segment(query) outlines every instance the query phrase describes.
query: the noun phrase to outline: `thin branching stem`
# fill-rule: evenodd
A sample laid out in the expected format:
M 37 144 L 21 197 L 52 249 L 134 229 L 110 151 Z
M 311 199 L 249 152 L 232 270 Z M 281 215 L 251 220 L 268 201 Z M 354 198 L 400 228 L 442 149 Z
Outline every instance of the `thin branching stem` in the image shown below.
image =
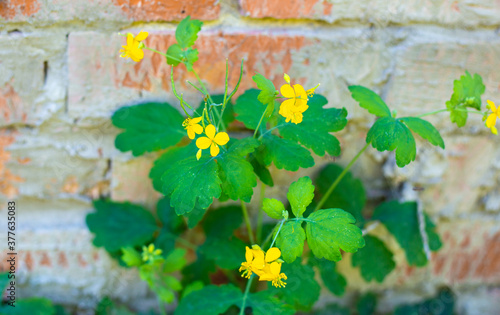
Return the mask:
M 246 288 L 242 299 L 242 302 L 239 315 L 244 315 L 245 313 L 246 302 L 250 289 L 252 281 L 254 276 L 252 274 L 247 282 Z
M 240 200 L 243 214 L 247 229 L 249 237 L 250 242 L 253 244 L 255 244 L 255 240 L 254 238 L 250 220 L 249 218 L 248 211 L 246 205 L 244 201 Z

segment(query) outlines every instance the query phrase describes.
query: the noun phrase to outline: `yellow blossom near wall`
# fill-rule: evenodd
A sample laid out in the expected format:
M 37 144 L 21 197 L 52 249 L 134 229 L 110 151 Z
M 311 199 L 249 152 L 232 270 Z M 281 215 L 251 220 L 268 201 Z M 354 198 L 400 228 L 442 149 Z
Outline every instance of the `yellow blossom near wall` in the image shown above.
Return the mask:
M 258 275 L 260 281 L 272 281 L 272 284 L 277 287 L 283 287 L 287 284 L 282 281 L 282 279 L 287 279 L 285 274 L 280 272 L 282 261 L 278 259 L 281 255 L 281 251 L 275 247 L 270 248 L 266 253 L 257 245 L 253 245 L 252 248 L 246 247 L 246 251 L 245 255 L 246 261 L 241 264 L 239 271 L 243 271 L 242 276 L 248 278 L 254 273 Z
M 210 147 L 210 154 L 214 157 L 218 155 L 220 151 L 219 145 L 225 145 L 229 140 L 229 135 L 225 132 L 217 132 L 215 127 L 211 124 L 205 127 L 205 131 L 206 137 L 199 137 L 196 142 L 196 145 L 199 149 L 196 155 L 198 161 L 201 156 L 202 150 L 206 149 Z
M 498 134 L 498 130 L 495 126 L 497 119 L 498 118 L 500 118 L 500 105 L 497 109 L 494 102 L 487 100 L 488 106 L 491 109 L 492 113 L 487 117 L 486 122 L 486 127 L 490 128 L 493 134 L 497 135 Z
M 141 42 L 148 37 L 149 33 L 147 32 L 141 31 L 138 35 L 134 37 L 133 33 L 127 33 L 127 43 L 119 52 L 121 53 L 120 57 L 127 58 L 131 58 L 133 61 L 138 62 L 144 58 L 144 53 L 142 49 L 145 45 Z
M 202 121 L 202 117 L 198 117 L 196 118 L 186 118 L 183 123 L 182 126 L 186 129 L 188 136 L 190 139 L 194 139 L 196 134 L 201 134 L 203 131 L 203 127 L 198 124 Z
M 307 102 L 308 100 L 307 96 L 313 96 L 315 90 L 319 85 L 306 91 L 301 84 L 296 84 L 292 86 L 290 83 L 290 77 L 286 74 L 284 74 L 284 79 L 288 83 L 281 86 L 280 90 L 281 94 L 288 100 L 283 101 L 280 107 L 279 114 L 286 118 L 286 122 L 292 121 L 290 122 L 297 124 L 301 123 L 303 119 L 303 114 L 308 108 Z

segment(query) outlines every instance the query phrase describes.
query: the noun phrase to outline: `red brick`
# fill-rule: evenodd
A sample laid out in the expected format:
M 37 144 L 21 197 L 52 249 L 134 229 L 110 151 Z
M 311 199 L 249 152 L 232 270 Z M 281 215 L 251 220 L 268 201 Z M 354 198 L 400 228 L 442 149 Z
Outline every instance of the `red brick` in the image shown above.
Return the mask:
M 112 0 L 116 5 L 120 6 L 124 13 L 130 18 L 136 21 L 179 21 L 189 15 L 194 19 L 209 20 L 217 19 L 219 15 L 219 6 L 217 0 Z
M 0 16 L 5 19 L 9 20 L 13 18 L 18 15 L 21 15 L 25 17 L 29 17 L 38 12 L 40 8 L 40 4 L 38 0 L 4 0 L 0 2 Z
M 292 0 L 286 1 L 286 4 L 279 0 L 240 0 L 240 3 L 243 15 L 249 16 L 255 18 L 259 18 L 270 17 L 278 19 L 307 18 L 321 18 L 330 15 L 332 11 L 333 4 L 327 0 Z

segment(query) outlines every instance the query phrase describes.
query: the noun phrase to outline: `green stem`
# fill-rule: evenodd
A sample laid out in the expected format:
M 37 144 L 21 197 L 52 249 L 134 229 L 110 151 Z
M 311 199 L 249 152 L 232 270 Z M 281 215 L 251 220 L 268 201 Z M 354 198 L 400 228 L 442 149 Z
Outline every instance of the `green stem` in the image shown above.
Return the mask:
M 246 302 L 253 278 L 253 274 L 247 282 L 246 288 L 243 296 L 242 303 L 240 310 L 240 311 L 239 315 L 244 315 L 245 313 Z
M 145 46 L 144 47 L 144 48 L 159 54 L 163 56 L 179 62 L 182 62 L 182 60 L 179 60 L 179 59 L 165 53 L 159 51 L 155 49 Z
M 243 214 L 247 229 L 249 237 L 251 244 L 255 244 L 255 241 L 252 230 L 251 225 L 249 218 L 248 211 L 245 203 L 241 200 L 240 199 Z
M 164 310 L 163 304 L 160 297 L 158 296 L 157 298 L 159 309 L 161 315 L 166 315 L 165 308 Z
M 361 155 L 368 147 L 371 143 L 367 143 L 358 153 L 349 163 L 346 167 L 332 184 L 316 206 L 314 210 L 315 211 L 316 211 L 321 208 L 331 194 L 342 179 L 347 173 L 352 166 Z
M 180 96 L 178 95 L 176 90 L 175 88 L 175 84 L 173 74 L 173 67 L 172 65 L 171 72 L 171 78 L 172 90 L 177 99 L 179 100 L 182 108 L 186 115 L 187 116 L 191 118 L 191 117 L 187 112 L 184 106 L 185 103 L 191 110 L 198 115 L 199 115 L 196 110 L 193 109 L 188 103 L 184 101 L 182 95 Z
M 259 204 L 260 205 L 258 213 L 258 217 L 256 233 L 256 237 L 257 243 L 260 243 L 261 240 L 263 215 L 263 209 L 262 211 L 264 197 L 265 195 L 266 185 L 263 183 L 261 183 L 260 199 Z
M 450 109 L 440 109 L 442 110 L 438 110 L 426 113 L 425 113 L 414 117 L 420 118 L 426 116 L 435 114 L 443 112 L 450 111 Z M 453 110 L 458 111 L 470 113 L 484 115 L 484 113 L 479 111 L 474 111 L 462 109 L 456 108 Z
M 180 237 L 177 237 L 176 240 L 178 242 L 184 246 L 195 251 L 196 251 L 197 247 L 197 246 L 186 240 Z
M 261 124 L 265 115 L 266 111 L 265 109 L 264 111 L 256 128 L 254 133 L 253 138 L 255 138 Z
M 270 246 L 270 248 L 272 248 L 277 238 L 277 236 L 278 236 L 283 225 L 286 220 L 284 219 L 280 221 L 282 222 L 281 223 L 279 228 Z

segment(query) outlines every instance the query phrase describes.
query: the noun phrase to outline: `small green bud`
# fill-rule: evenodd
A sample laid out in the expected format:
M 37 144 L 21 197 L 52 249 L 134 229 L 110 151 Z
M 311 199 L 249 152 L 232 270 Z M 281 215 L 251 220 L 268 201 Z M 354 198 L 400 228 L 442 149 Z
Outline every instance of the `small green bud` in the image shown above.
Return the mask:
M 393 110 L 392 113 L 392 117 L 395 118 L 396 118 L 397 114 L 397 110 Z
M 283 218 L 286 220 L 288 220 L 289 216 L 289 215 L 288 211 L 284 210 L 283 209 L 282 214 Z

